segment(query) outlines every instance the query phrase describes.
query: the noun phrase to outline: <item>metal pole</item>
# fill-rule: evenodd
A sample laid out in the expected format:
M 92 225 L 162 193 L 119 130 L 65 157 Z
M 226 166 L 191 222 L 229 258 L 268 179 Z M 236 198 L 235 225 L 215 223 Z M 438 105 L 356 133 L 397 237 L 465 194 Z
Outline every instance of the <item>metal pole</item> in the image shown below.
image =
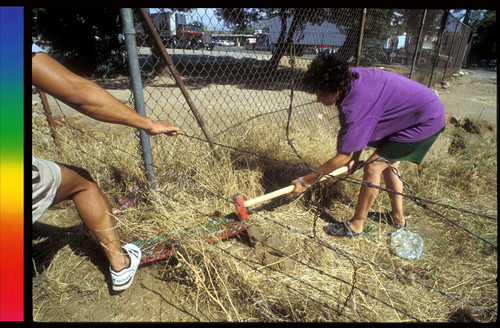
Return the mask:
M 463 42 L 466 32 L 466 26 L 464 25 L 465 24 L 459 23 L 463 25 L 461 28 L 462 32 L 462 36 L 457 53 L 455 60 L 454 67 L 455 68 L 457 68 L 457 65 L 458 61 L 460 56 L 459 56 L 461 51 Z M 460 66 L 458 68 L 459 70 L 461 67 L 461 63 Z M 460 59 L 463 59 L 463 55 L 462 58 Z
M 451 55 L 453 51 L 453 47 L 455 42 L 457 32 L 459 24 L 459 22 L 456 18 L 456 25 L 452 41 L 449 52 L 442 79 L 443 80 L 445 79 L 447 70 L 448 70 L 448 66 L 450 61 Z
M 56 146 L 57 151 L 59 152 L 60 148 L 60 146 L 57 140 L 57 135 L 54 121 L 52 115 L 51 111 L 46 95 L 43 91 L 39 90 L 38 90 L 42 103 L 46 116 L 49 126 L 54 143 Z
M 439 61 L 440 57 L 440 53 L 443 38 L 445 29 L 446 29 L 446 24 L 448 15 L 448 11 L 444 11 L 444 13 L 442 19 L 441 32 L 439 38 L 439 42 L 437 50 L 437 53 L 432 67 L 430 79 L 428 85 L 429 89 L 431 86 L 435 69 Z
M 468 64 L 470 59 L 470 54 L 471 46 L 473 41 L 474 35 L 474 31 L 472 28 L 468 27 L 469 31 L 469 35 L 466 47 L 467 47 L 466 53 L 464 55 L 464 61 L 466 60 Z M 470 64 L 469 67 L 471 66 Z
M 409 78 L 412 79 L 413 73 L 414 68 L 416 63 L 417 55 L 419 49 L 421 37 L 423 32 L 423 29 L 425 21 L 427 9 L 424 9 L 423 14 L 421 25 L 419 32 L 419 33 L 416 44 L 415 51 L 414 55 L 411 69 L 410 73 Z
M 126 45 L 128 61 L 135 104 L 135 110 L 141 115 L 146 116 L 145 105 L 144 101 L 142 84 L 137 53 L 136 39 L 135 29 L 133 23 L 132 13 L 130 8 L 120 8 L 120 14 L 122 22 L 125 41 Z M 156 190 L 157 187 L 155 177 L 151 146 L 149 137 L 143 130 L 139 130 L 140 141 L 142 148 L 144 161 L 146 172 L 146 177 L 152 189 Z
M 160 37 L 147 12 L 144 8 L 139 8 L 142 18 L 148 29 L 161 51 L 164 58 L 168 62 L 168 67 L 175 80 L 188 104 L 198 124 L 206 138 L 214 154 L 217 159 L 222 159 L 216 148 L 208 132 L 205 127 L 205 124 L 199 113 L 177 71 L 175 67 L 171 58 L 167 52 Z
M 360 28 L 359 39 L 358 47 L 357 52 L 356 66 L 359 66 L 361 53 L 362 48 L 362 44 L 364 32 L 364 27 L 366 19 L 367 9 L 368 8 L 363 8 L 362 12 Z

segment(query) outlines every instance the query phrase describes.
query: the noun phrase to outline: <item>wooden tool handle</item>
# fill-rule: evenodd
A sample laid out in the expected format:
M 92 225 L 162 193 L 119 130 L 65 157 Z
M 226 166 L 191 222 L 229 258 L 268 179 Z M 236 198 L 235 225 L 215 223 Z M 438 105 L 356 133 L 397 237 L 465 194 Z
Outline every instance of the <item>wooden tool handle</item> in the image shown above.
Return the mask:
M 267 194 L 261 196 L 244 202 L 244 207 L 249 207 L 256 204 L 270 200 L 277 197 L 290 193 L 294 190 L 294 185 L 290 185 L 288 186 L 280 189 Z M 336 176 L 347 172 L 348 170 L 347 166 L 344 166 L 339 168 L 328 174 L 328 175 L 332 176 Z M 327 179 L 326 175 L 316 182 L 318 182 Z

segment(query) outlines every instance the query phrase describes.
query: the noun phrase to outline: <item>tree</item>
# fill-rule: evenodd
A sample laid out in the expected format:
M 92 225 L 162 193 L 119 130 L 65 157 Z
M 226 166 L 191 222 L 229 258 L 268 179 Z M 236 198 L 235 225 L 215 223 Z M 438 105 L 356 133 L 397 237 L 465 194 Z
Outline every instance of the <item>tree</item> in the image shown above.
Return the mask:
M 368 8 L 366 14 L 366 19 L 363 32 L 361 59 L 361 63 L 366 65 L 377 64 L 385 55 L 382 46 L 382 41 L 402 34 L 405 28 L 405 22 L 407 17 L 400 10 L 390 9 L 376 9 Z M 341 13 L 347 9 L 336 9 L 331 15 L 335 17 L 333 21 L 340 29 L 342 33 L 346 35 L 346 40 L 337 53 L 342 58 L 352 63 L 357 53 L 360 35 L 361 23 L 363 12 L 362 8 L 350 9 L 348 19 Z
M 271 58 L 268 63 L 270 69 L 276 69 L 281 58 L 290 48 L 293 43 L 293 38 L 296 33 L 304 29 L 306 23 L 320 24 L 325 20 L 325 16 L 330 9 L 324 8 L 264 8 L 260 9 L 254 8 L 217 8 L 216 13 L 217 17 L 224 20 L 226 26 L 234 25 L 239 29 L 243 29 L 252 22 L 256 22 L 261 19 L 266 18 L 279 17 L 281 25 L 279 36 Z M 289 27 L 287 30 L 288 18 L 293 18 Z
M 67 66 L 75 72 L 83 75 L 101 77 L 111 77 L 121 73 L 124 67 L 120 50 L 120 42 L 119 35 L 121 31 L 119 23 L 119 8 L 34 8 L 32 12 L 32 37 L 46 41 L 50 45 L 52 54 L 63 57 Z
M 273 12 L 267 12 L 272 16 L 279 16 L 281 25 L 280 33 L 277 41 L 275 50 L 269 62 L 269 66 L 272 68 L 277 68 L 278 64 L 285 53 L 290 50 L 293 42 L 293 38 L 296 32 L 302 30 L 309 17 L 314 17 L 308 15 L 308 12 L 316 10 L 315 8 L 278 8 L 276 11 L 272 9 Z M 289 28 L 287 29 L 288 17 L 293 17 Z
M 237 30 L 241 30 L 246 28 L 251 22 L 256 22 L 263 18 L 263 13 L 260 9 L 254 8 L 217 8 L 215 11 L 216 17 L 223 20 L 225 26 L 228 27 L 234 26 Z
M 253 8 L 219 8 L 215 11 L 219 19 L 223 19 L 226 25 L 246 26 L 252 22 L 256 22 L 261 19 L 276 17 L 280 17 L 280 32 L 272 56 L 269 61 L 269 68 L 275 69 L 283 55 L 291 49 L 295 35 L 304 30 L 306 24 L 319 25 L 325 22 L 333 23 L 347 39 L 339 49 L 337 54 L 346 61 L 356 56 L 360 34 L 361 20 L 363 12 L 361 8 L 266 8 L 259 9 Z M 376 46 L 380 54 L 380 39 L 397 35 L 404 28 L 400 21 L 404 16 L 396 14 L 397 10 L 385 9 L 368 9 L 367 20 L 364 32 L 364 36 L 370 45 Z
M 474 30 L 476 35 L 477 35 L 473 41 L 470 53 L 470 58 L 469 62 L 476 63 L 482 59 L 497 59 L 498 29 L 496 19 L 496 10 L 472 10 L 467 18 L 467 21 Z

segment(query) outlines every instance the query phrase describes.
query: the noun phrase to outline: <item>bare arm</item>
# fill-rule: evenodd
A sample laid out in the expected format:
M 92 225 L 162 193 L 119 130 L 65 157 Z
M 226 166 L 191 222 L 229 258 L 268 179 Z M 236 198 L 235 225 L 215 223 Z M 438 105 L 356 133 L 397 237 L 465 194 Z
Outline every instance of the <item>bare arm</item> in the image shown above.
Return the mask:
M 350 171 L 353 168 L 359 159 L 361 151 L 353 153 L 339 153 L 319 167 L 316 171 L 324 174 L 328 174 L 333 171 L 343 166 L 347 165 Z M 316 181 L 319 177 L 317 173 L 312 172 L 302 177 L 304 184 L 308 185 Z M 300 179 L 296 179 L 291 182 L 295 187 L 293 193 L 303 193 L 306 189 L 299 180 Z
M 141 115 L 122 103 L 97 84 L 73 73 L 60 64 L 50 56 L 44 53 L 37 53 L 32 58 L 32 84 L 41 90 L 59 99 L 83 114 L 100 121 L 125 125 L 136 128 L 143 129 L 147 134 L 152 135 L 163 133 L 169 135 L 176 135 L 179 130 L 179 128 L 164 120 L 155 121 Z

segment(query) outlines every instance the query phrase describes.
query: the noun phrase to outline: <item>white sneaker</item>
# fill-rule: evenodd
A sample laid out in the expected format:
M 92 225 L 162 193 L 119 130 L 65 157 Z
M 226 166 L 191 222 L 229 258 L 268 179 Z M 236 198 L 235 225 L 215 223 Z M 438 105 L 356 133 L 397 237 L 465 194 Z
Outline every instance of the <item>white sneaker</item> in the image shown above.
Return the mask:
M 114 291 L 120 291 L 126 289 L 131 285 L 137 269 L 139 265 L 141 257 L 141 251 L 136 245 L 132 244 L 128 244 L 121 247 L 127 252 L 130 259 L 130 263 L 129 267 L 123 269 L 117 272 L 113 270 L 111 266 L 110 267 L 111 276 L 113 285 L 112 287 Z

